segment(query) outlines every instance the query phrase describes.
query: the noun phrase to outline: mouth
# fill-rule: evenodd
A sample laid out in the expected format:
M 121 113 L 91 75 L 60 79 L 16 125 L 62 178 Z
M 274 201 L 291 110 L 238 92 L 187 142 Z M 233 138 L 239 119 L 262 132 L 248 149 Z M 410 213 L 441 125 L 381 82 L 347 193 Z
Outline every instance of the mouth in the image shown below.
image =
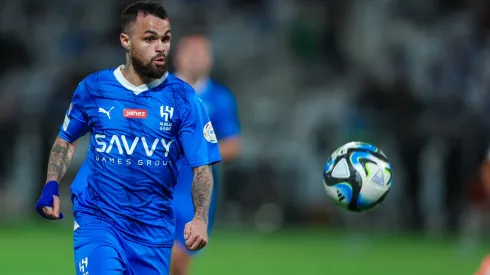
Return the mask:
M 161 65 L 165 64 L 165 58 L 163 57 L 159 57 L 155 59 L 154 58 L 154 63 L 159 64 L 163 64 Z

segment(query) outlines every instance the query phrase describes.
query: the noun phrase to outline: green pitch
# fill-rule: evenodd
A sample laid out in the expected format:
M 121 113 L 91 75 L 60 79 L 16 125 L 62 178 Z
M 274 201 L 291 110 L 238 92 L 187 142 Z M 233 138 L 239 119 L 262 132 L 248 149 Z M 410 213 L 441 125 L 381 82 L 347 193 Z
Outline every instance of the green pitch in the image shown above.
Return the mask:
M 473 274 L 485 252 L 483 247 L 467 250 L 461 248 L 449 240 L 429 240 L 418 237 L 386 237 L 378 236 L 350 237 L 327 231 L 290 230 L 267 237 L 248 232 L 244 233 L 221 231 L 216 231 L 208 249 L 196 259 L 193 275 L 254 275 L 258 274 L 279 275 L 308 275 L 349 274 L 384 275 L 402 274 L 433 275 L 439 274 L 452 275 Z M 31 275 L 61 275 L 74 274 L 74 269 L 71 232 L 70 228 L 62 228 L 58 226 L 34 225 L 0 229 L 0 274 Z

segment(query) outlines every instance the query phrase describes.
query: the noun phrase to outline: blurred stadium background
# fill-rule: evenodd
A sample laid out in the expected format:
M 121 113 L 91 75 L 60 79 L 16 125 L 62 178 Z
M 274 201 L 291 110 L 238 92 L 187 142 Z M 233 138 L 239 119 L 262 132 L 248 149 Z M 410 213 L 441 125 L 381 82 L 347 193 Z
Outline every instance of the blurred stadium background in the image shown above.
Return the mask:
M 224 167 L 220 188 L 221 196 L 217 225 L 209 247 L 198 259 L 195 266 L 195 275 L 246 274 L 432 274 L 473 274 L 485 254 L 489 251 L 487 201 L 478 172 L 487 152 L 490 104 L 490 0 L 167 0 L 162 2 L 170 14 L 174 43 L 190 31 L 204 31 L 213 41 L 216 60 L 214 77 L 232 89 L 238 100 L 243 130 L 243 153 L 239 160 Z M 36 216 L 34 206 L 44 182 L 48 154 L 76 86 L 89 73 L 107 67 L 115 67 L 125 61 L 119 42 L 119 14 L 130 1 L 122 0 L 85 1 L 65 0 L 3 0 L 0 6 L 0 274 L 25 275 L 74 274 L 71 238 L 72 220 L 70 214 L 61 222 L 47 222 Z M 394 166 L 394 186 L 385 203 L 372 212 L 358 214 L 339 211 L 325 197 L 322 184 L 322 168 L 332 150 L 352 139 L 371 142 L 384 150 Z M 69 185 L 85 156 L 84 149 L 79 149 L 63 185 L 62 195 L 63 213 L 70 213 Z M 89 145 L 85 138 L 78 148 Z

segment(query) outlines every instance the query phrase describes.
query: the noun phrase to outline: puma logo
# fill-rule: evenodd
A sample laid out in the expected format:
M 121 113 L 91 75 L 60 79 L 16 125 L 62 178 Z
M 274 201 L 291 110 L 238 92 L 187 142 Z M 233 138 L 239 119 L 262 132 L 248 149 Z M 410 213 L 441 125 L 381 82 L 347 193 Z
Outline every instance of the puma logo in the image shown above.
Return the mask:
M 110 113 L 114 107 L 110 108 L 109 111 L 107 111 L 101 107 L 99 107 L 98 110 L 99 113 L 104 113 L 109 117 L 107 118 L 111 119 L 110 114 Z

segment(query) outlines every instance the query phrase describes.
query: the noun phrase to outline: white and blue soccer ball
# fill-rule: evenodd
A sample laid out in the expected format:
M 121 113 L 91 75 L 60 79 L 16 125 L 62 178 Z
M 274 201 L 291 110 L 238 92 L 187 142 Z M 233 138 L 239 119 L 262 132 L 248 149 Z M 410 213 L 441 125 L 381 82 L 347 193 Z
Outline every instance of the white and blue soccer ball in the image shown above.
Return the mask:
M 325 165 L 323 179 L 326 193 L 331 200 L 340 207 L 347 210 L 355 212 L 360 212 L 371 209 L 379 205 L 386 197 L 391 187 L 392 179 L 392 169 L 387 157 L 383 152 L 376 147 L 370 144 L 362 142 L 349 142 L 336 150 L 331 156 Z

